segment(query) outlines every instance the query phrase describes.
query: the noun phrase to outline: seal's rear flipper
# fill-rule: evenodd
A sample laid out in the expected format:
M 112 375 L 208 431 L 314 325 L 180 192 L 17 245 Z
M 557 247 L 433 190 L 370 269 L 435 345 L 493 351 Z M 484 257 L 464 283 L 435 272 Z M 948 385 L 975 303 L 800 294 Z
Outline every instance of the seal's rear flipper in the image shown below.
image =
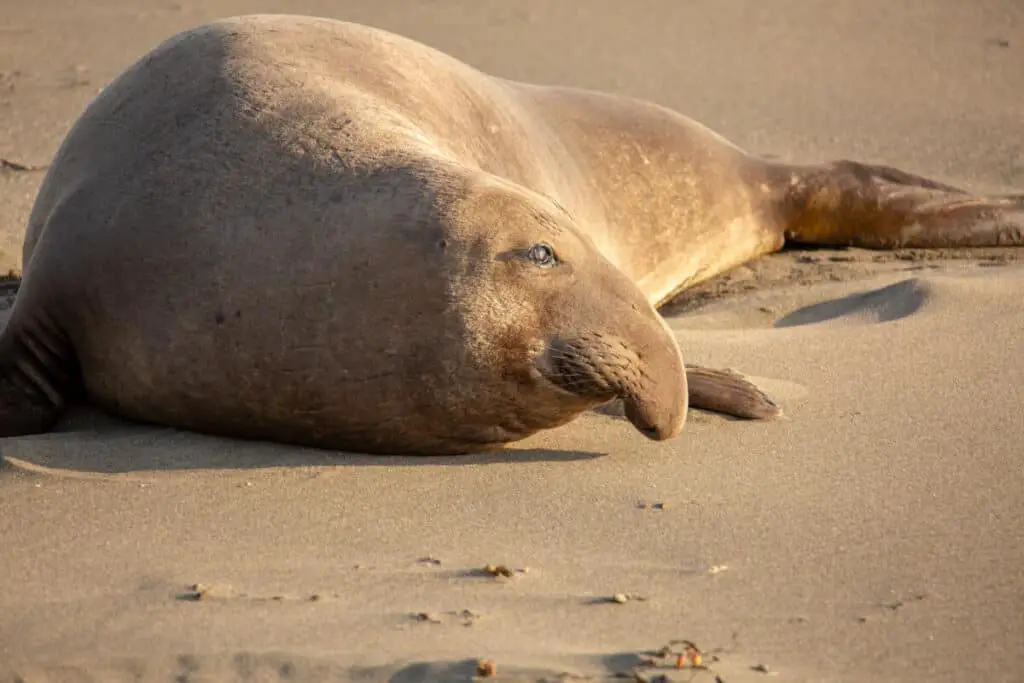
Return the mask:
M 875 249 L 1024 246 L 1024 195 L 979 197 L 957 188 L 885 166 L 875 166 L 847 160 L 818 166 L 780 166 L 775 170 L 780 174 L 773 186 L 779 189 L 779 206 L 787 242 L 828 246 L 851 246 Z
M 61 336 L 45 329 L 33 334 L 24 330 L 12 331 L 10 323 L 0 336 L 0 438 L 45 432 L 52 428 L 65 409 L 69 396 L 78 384 L 77 367 L 69 346 Z
M 765 393 L 742 375 L 730 369 L 713 369 L 686 364 L 686 375 L 689 391 L 689 406 L 742 418 L 755 419 L 769 419 L 783 414 L 781 408 Z

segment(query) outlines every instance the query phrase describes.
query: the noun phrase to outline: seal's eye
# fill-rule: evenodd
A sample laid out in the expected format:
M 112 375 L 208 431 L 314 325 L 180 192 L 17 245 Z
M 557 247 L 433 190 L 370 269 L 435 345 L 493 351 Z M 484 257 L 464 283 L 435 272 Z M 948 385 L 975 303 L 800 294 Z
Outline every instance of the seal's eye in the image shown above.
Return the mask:
M 529 249 L 527 256 L 531 262 L 540 267 L 550 267 L 556 264 L 556 258 L 553 249 L 549 246 L 545 244 L 536 244 Z

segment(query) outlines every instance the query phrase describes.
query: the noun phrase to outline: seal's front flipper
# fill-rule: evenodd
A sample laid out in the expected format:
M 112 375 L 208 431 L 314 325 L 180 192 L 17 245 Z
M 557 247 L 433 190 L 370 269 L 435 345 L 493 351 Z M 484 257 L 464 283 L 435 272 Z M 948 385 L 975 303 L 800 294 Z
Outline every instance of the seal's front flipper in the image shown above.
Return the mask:
M 69 346 L 59 334 L 43 325 L 34 333 L 17 326 L 13 329 L 9 323 L 7 328 L 0 336 L 0 438 L 45 432 L 50 430 L 64 411 L 69 395 L 78 382 L 76 368 Z
M 781 408 L 765 393 L 742 375 L 730 369 L 713 369 L 687 364 L 686 374 L 689 391 L 689 406 L 742 418 L 755 419 L 769 419 L 783 414 Z
M 819 166 L 788 166 L 774 184 L 780 189 L 779 208 L 787 242 L 832 246 L 852 246 L 877 249 L 1024 246 L 1024 195 L 979 197 L 957 188 L 885 166 L 877 166 L 848 161 L 841 161 Z

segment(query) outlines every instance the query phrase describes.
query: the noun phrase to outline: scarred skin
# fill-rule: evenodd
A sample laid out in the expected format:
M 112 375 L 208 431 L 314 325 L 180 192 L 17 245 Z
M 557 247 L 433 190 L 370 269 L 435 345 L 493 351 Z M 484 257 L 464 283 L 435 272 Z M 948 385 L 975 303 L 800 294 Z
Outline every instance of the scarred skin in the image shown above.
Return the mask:
M 683 289 L 792 241 L 877 247 L 1021 244 L 1024 204 L 1019 197 L 981 198 L 900 171 L 848 162 L 796 167 L 755 158 L 685 116 L 650 103 L 594 92 L 516 83 L 489 76 L 427 46 L 375 29 L 331 20 L 277 15 L 228 18 L 179 35 L 155 49 L 104 90 L 70 131 L 42 185 L 25 237 L 23 285 L 0 343 L 0 436 L 51 429 L 69 401 L 82 395 L 108 410 L 132 419 L 216 434 L 374 453 L 465 453 L 499 446 L 564 423 L 599 404 L 621 399 L 632 424 L 651 439 L 669 439 L 682 431 L 689 404 L 748 417 L 768 417 L 780 411 L 769 398 L 734 373 L 692 367 L 690 386 L 679 347 L 655 308 Z

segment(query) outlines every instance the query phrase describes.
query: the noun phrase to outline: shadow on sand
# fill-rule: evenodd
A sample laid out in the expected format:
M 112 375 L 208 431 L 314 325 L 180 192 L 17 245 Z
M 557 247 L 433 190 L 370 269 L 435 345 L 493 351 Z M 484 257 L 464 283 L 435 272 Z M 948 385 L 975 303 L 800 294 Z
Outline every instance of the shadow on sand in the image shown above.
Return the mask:
M 471 658 L 433 661 L 409 661 L 378 667 L 348 667 L 330 658 L 306 657 L 287 652 L 237 652 L 196 655 L 185 654 L 144 658 L 132 657 L 112 661 L 99 659 L 76 666 L 33 666 L 32 672 L 42 674 L 60 674 L 60 680 L 70 680 L 67 675 L 72 672 L 74 680 L 100 680 L 92 674 L 103 671 L 102 680 L 115 682 L 135 680 L 144 672 L 145 680 L 185 682 L 215 680 L 227 683 L 273 680 L 310 682 L 343 681 L 374 683 L 466 683 L 483 680 L 476 672 L 481 660 Z M 620 681 L 641 661 L 636 653 L 617 653 L 613 654 L 565 658 L 572 669 L 581 666 L 591 672 L 581 676 L 556 666 L 499 661 L 495 672 L 485 679 L 499 683 L 554 683 L 570 680 L 585 680 L 594 683 Z M 0 683 L 26 680 L 18 670 L 9 670 L 0 665 Z
M 119 474 L 177 470 L 246 469 L 289 467 L 332 467 L 377 466 L 390 467 L 506 464 L 520 462 L 571 462 L 602 457 L 605 453 L 540 448 L 512 447 L 470 455 L 450 456 L 379 456 L 208 436 L 169 428 L 139 424 L 118 419 L 89 406 L 74 407 L 55 429 L 48 433 L 0 440 L 0 462 L 32 470 L 55 470 L 99 474 Z

